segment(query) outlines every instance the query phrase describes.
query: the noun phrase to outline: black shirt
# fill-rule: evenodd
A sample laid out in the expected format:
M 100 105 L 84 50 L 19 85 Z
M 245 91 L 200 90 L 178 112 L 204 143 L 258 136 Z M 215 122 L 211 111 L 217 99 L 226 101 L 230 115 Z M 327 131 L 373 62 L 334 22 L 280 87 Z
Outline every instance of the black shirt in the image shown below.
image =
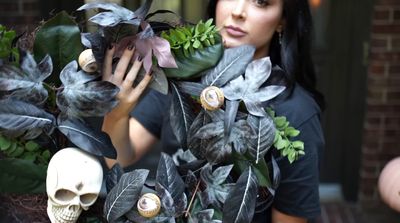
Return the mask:
M 278 116 L 285 116 L 292 126 L 302 133 L 294 140 L 300 140 L 304 142 L 305 148 L 305 155 L 301 157 L 291 165 L 285 157 L 277 156 L 277 162 L 281 172 L 281 181 L 275 195 L 274 201 L 272 206 L 281 212 L 289 215 L 312 219 L 316 217 L 320 214 L 320 209 L 318 188 L 319 182 L 319 163 L 324 145 L 324 140 L 322 130 L 320 124 L 320 110 L 318 106 L 311 96 L 301 87 L 296 85 L 291 95 L 283 101 L 272 106 Z M 139 103 L 131 114 L 135 118 L 148 130 L 161 140 L 163 151 L 171 155 L 180 147 L 171 129 L 169 121 L 170 96 L 150 90 Z M 255 215 L 253 222 L 270 222 L 270 208 L 265 212 Z

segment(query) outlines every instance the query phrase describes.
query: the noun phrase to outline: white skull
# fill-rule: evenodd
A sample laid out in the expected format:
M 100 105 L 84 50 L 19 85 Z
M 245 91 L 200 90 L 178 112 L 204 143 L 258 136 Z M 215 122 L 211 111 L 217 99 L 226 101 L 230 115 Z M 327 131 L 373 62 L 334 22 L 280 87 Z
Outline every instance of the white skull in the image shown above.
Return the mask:
M 93 156 L 77 148 L 66 148 L 57 152 L 50 160 L 47 171 L 46 188 L 48 199 L 47 213 L 52 223 L 75 223 L 83 210 L 88 210 L 90 206 L 94 204 L 101 189 L 103 177 L 103 171 L 100 162 Z

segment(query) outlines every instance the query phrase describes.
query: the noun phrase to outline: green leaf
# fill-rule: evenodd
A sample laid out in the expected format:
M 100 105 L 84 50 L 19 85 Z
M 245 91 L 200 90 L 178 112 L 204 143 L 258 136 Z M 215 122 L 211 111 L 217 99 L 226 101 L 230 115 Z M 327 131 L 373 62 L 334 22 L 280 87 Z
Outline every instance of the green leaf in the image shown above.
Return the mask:
M 33 141 L 28 141 L 25 145 L 26 150 L 31 152 L 39 150 L 40 146 L 36 143 Z
M 289 127 L 285 129 L 285 135 L 289 136 L 290 137 L 295 137 L 299 135 L 300 133 L 300 131 L 295 129 L 296 128 L 290 127 Z
M 212 26 L 213 21 L 212 17 L 211 19 L 208 19 L 205 24 L 206 27 L 208 27 Z
M 24 147 L 20 146 L 17 146 L 15 150 L 7 155 L 11 158 L 16 158 L 22 155 L 24 151 Z
M 9 140 L 6 138 L 2 136 L 0 136 L 0 150 L 3 151 L 4 151 L 10 148 L 11 144 L 10 140 Z
M 252 166 L 255 174 L 259 182 L 259 185 L 263 187 L 270 187 L 271 185 L 271 180 L 269 176 L 269 171 L 268 167 L 264 158 L 260 159 L 259 159 L 258 163 L 253 162 L 255 161 L 249 161 L 251 160 L 250 156 L 245 156 L 238 153 L 234 153 L 234 159 L 233 159 L 235 171 L 241 173 L 246 170 L 250 166 Z
M 17 143 L 15 142 L 11 142 L 11 144 L 7 151 L 6 152 L 7 156 L 8 155 L 14 152 L 17 148 Z
M 295 151 L 291 151 L 288 156 L 288 159 L 290 163 L 293 163 L 295 161 L 296 157 L 296 152 Z
M 20 194 L 33 193 L 45 193 L 46 189 L 45 187 L 46 181 L 46 166 L 37 165 L 30 161 L 19 159 L 2 159 L 0 162 L 0 193 L 16 193 Z
M 54 83 L 59 84 L 58 75 L 63 68 L 70 62 L 78 59 L 79 55 L 83 51 L 83 47 L 81 41 L 80 29 L 73 19 L 64 11 L 62 11 L 43 24 L 37 32 L 34 44 L 34 52 L 35 58 L 38 62 L 48 54 L 51 56 L 54 65 L 53 74 L 49 80 Z
M 286 117 L 282 116 L 280 117 L 275 117 L 274 120 L 275 123 L 277 128 L 281 130 L 281 128 L 283 128 L 287 122 L 286 119 Z
M 300 150 L 304 150 L 304 142 L 300 141 L 295 141 L 293 142 L 292 143 L 293 147 Z
M 193 44 L 193 46 L 196 50 L 197 49 L 201 46 L 201 42 L 200 41 L 196 39 Z
M 275 144 L 275 147 L 279 150 L 283 149 L 284 148 L 288 145 L 288 142 L 286 140 L 282 139 L 278 140 Z

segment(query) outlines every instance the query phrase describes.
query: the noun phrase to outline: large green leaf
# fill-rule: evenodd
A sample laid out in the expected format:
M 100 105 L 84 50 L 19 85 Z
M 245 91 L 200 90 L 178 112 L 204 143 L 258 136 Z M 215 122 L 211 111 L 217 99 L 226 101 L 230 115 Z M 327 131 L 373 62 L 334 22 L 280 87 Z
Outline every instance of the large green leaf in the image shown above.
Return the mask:
M 36 61 L 40 61 L 46 54 L 50 55 L 53 61 L 54 69 L 50 81 L 59 84 L 58 75 L 63 68 L 70 62 L 78 59 L 79 55 L 83 50 L 83 47 L 81 43 L 81 37 L 79 28 L 73 19 L 64 11 L 62 11 L 46 22 L 42 25 L 36 34 L 34 45 L 34 53 Z
M 223 53 L 223 47 L 221 38 L 218 34 L 216 44 L 205 48 L 201 50 L 197 50 L 187 58 L 183 53 L 179 55 L 175 54 L 174 57 L 175 57 L 178 68 L 163 68 L 165 73 L 168 78 L 187 79 L 193 78 L 202 75 L 202 72 L 216 65 L 220 59 Z
M 46 190 L 46 166 L 37 165 L 30 161 L 19 159 L 0 159 L 0 193 L 44 193 Z

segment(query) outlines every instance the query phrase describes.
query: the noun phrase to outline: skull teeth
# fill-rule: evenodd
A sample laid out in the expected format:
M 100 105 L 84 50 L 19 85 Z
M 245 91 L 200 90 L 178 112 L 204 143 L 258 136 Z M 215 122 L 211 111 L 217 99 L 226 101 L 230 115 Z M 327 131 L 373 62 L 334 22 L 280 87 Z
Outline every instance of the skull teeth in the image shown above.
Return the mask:
M 80 207 L 78 211 L 69 211 L 68 208 L 70 206 L 62 207 L 54 207 L 53 205 L 53 213 L 56 220 L 60 223 L 75 223 L 79 216 L 82 211 L 82 210 Z

